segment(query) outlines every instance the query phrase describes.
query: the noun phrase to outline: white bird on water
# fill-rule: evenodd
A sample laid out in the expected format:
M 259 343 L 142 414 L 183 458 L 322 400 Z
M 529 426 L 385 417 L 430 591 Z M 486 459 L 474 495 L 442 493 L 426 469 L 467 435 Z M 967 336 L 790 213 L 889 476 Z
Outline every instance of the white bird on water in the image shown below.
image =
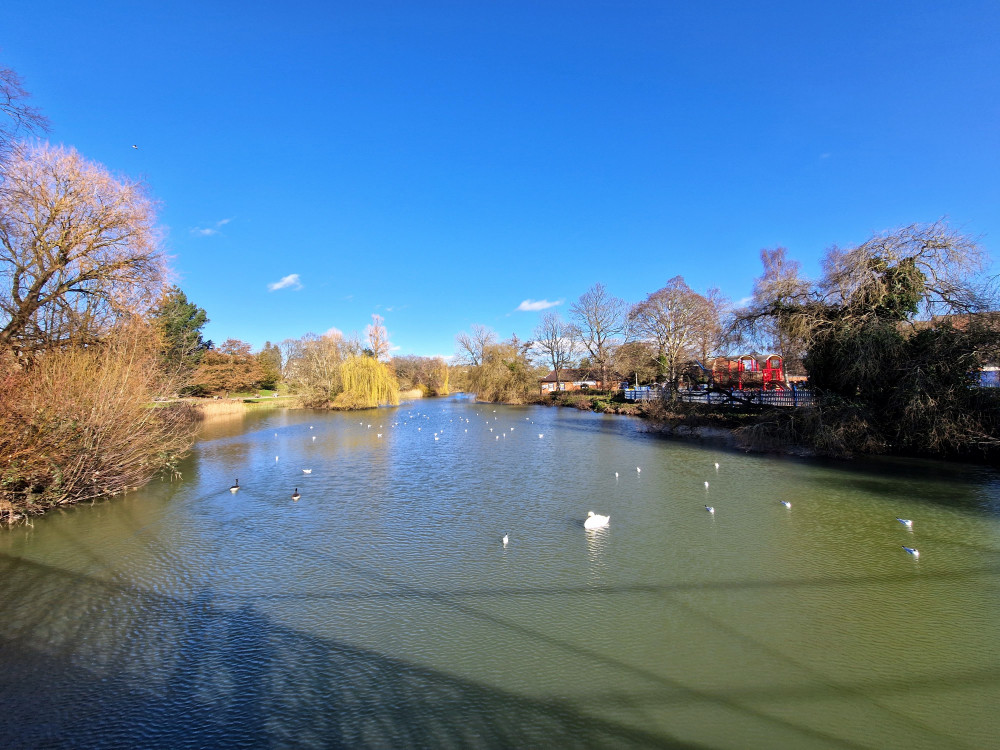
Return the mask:
M 539 433 L 538 436 L 540 439 L 543 438 L 544 434 L 543 433 Z
M 918 558 L 920 554 L 918 550 L 913 548 L 908 547 L 904 545 L 901 545 L 904 550 L 913 557 Z
M 705 481 L 704 484 L 705 489 L 707 490 L 709 487 L 710 486 L 708 481 Z
M 908 528 L 912 528 L 914 522 L 910 519 L 903 519 L 897 517 L 896 520 Z
M 785 500 L 780 500 L 781 504 L 786 508 L 790 509 L 791 508 L 791 504 L 790 502 Z
M 605 527 L 609 525 L 610 516 L 606 515 L 595 514 L 592 510 L 588 512 L 588 517 L 584 522 L 584 529 L 593 530 Z
M 229 488 L 230 492 L 235 494 L 240 488 L 239 485 L 238 478 L 236 478 L 234 485 L 233 485 Z
M 294 502 L 299 500 L 301 496 L 296 487 L 293 494 L 291 496 L 291 500 L 292 498 Z
M 508 545 L 509 539 L 508 535 L 506 534 L 505 534 L 502 539 L 503 546 L 505 547 Z
M 311 474 L 312 470 L 313 469 L 302 469 L 303 473 L 306 474 Z
M 718 462 L 715 462 L 714 465 L 716 472 L 718 472 L 720 466 Z
M 619 474 L 616 470 L 615 475 L 616 481 L 619 477 Z
M 714 507 L 713 506 L 705 505 L 705 508 L 709 513 L 714 515 L 715 511 Z
M 636 469 L 637 473 L 641 473 L 641 467 L 636 467 Z

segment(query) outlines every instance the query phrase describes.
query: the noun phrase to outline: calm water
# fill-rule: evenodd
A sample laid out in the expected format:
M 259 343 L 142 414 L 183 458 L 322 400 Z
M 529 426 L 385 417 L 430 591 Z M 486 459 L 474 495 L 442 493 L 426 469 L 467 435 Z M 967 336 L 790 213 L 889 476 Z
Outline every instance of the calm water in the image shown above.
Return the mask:
M 856 466 L 739 454 L 656 438 L 634 420 L 555 409 L 488 407 L 456 397 L 361 413 L 272 412 L 210 425 L 176 483 L 158 482 L 121 500 L 67 510 L 0 535 L 0 747 L 421 747 L 984 748 L 1000 746 L 1000 476 L 986 469 L 896 462 Z M 588 510 L 611 514 L 609 528 L 589 533 L 581 526 Z

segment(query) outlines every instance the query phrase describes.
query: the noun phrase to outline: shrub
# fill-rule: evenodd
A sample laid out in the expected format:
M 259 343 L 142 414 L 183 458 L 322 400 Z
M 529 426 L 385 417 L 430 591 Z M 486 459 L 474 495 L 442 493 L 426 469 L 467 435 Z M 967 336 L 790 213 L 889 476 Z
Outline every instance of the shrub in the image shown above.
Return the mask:
M 155 337 L 143 325 L 133 324 L 118 329 L 102 345 L 51 351 L 38 357 L 30 367 L 21 367 L 9 356 L 0 363 L 0 520 L 11 521 L 22 515 L 40 512 L 51 507 L 123 493 L 141 486 L 162 470 L 172 471 L 193 442 L 195 426 L 194 408 L 187 404 L 153 407 L 154 398 L 170 390 L 160 371 Z

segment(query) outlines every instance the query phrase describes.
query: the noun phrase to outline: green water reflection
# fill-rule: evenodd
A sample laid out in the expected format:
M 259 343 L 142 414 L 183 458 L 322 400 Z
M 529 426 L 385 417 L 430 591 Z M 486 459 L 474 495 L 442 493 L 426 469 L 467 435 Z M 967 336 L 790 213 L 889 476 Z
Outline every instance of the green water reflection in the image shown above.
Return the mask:
M 356 414 L 277 412 L 212 423 L 175 483 L 158 483 L 123 499 L 67 511 L 0 535 L 0 740 L 13 747 L 467 747 L 976 748 L 993 746 L 1000 724 L 993 708 L 1000 703 L 998 602 L 1000 482 L 992 470 L 899 461 L 847 465 L 753 456 L 661 440 L 633 420 L 552 409 L 487 407 L 456 398 Z M 610 528 L 593 533 L 581 527 L 588 509 L 611 514 Z M 915 519 L 910 530 L 894 519 Z

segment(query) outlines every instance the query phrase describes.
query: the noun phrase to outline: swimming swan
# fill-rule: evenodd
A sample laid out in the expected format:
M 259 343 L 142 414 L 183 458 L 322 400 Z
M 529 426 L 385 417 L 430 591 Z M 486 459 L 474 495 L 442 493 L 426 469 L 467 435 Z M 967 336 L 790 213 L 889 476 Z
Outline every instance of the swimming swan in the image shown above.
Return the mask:
M 584 529 L 593 530 L 605 527 L 609 525 L 610 516 L 596 514 L 592 511 L 588 511 L 588 517 L 584 522 Z

